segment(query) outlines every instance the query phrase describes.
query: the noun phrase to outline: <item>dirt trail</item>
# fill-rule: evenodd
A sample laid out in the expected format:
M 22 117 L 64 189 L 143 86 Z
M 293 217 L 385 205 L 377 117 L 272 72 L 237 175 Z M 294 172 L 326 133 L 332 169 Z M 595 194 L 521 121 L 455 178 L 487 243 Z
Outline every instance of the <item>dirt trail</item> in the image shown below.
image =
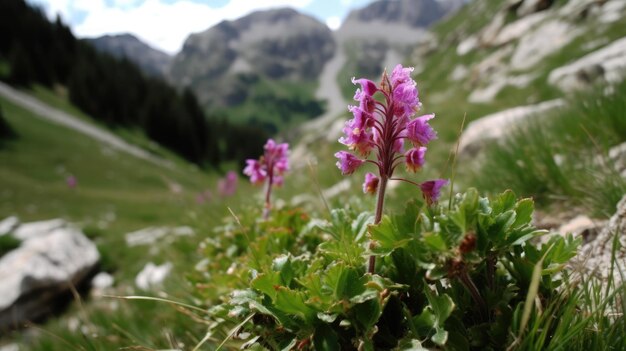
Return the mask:
M 174 168 L 174 164 L 166 160 L 162 159 L 134 145 L 130 144 L 114 134 L 100 127 L 82 120 L 65 112 L 55 108 L 41 101 L 0 82 L 0 95 L 30 111 L 40 118 L 53 122 L 79 132 L 93 139 L 108 145 L 118 150 L 163 167 L 170 168 Z

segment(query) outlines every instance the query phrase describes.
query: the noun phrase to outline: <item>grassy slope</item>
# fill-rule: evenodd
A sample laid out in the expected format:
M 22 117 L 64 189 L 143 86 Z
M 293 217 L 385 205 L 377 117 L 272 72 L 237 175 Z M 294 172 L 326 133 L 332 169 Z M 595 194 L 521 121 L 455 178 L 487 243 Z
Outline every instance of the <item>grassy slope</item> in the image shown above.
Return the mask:
M 5 118 L 18 135 L 16 139 L 0 144 L 0 218 L 16 214 L 23 222 L 61 217 L 79 224 L 94 240 L 101 251 L 103 268 L 113 271 L 116 282 L 115 293 L 122 295 L 133 294 L 134 277 L 148 260 L 159 264 L 169 261 L 174 263 L 174 270 L 164 290 L 177 299 L 185 300 L 189 290 L 183 274 L 197 262 L 196 245 L 205 237 L 213 234 L 211 228 L 219 224 L 227 213 L 227 206 L 234 207 L 235 211 L 249 203 L 250 186 L 242 180 L 238 196 L 201 205 L 196 203 L 196 194 L 207 189 L 214 191 L 218 175 L 205 173 L 163 151 L 176 166 L 172 171 L 118 152 L 83 135 L 40 119 L 23 109 L 0 97 L 0 102 Z M 42 328 L 53 337 L 32 338 L 32 334 L 22 334 L 23 342 L 28 344 L 30 349 L 59 349 L 63 343 L 58 337 L 65 340 L 78 349 L 110 350 L 120 346 L 139 345 L 158 347 L 171 347 L 164 325 L 172 329 L 172 334 L 183 337 L 182 342 L 197 342 L 195 337 L 202 334 L 202 330 L 188 333 L 194 326 L 190 320 L 163 304 L 132 302 L 119 304 L 111 299 L 92 298 L 82 311 L 75 303 L 70 308 L 70 312 L 46 324 Z M 196 230 L 196 236 L 158 243 L 150 250 L 146 247 L 127 248 L 124 239 L 124 233 L 155 225 L 181 226 L 188 225 Z M 35 95 L 57 107 L 74 112 L 73 107 L 49 91 L 38 89 Z M 68 323 L 77 317 L 88 330 L 86 338 L 75 331 L 68 330 Z M 76 176 L 79 185 L 71 190 L 66 184 L 66 177 L 70 174 Z M 170 190 L 168 183 L 179 183 L 183 192 L 176 194 Z M 110 308 L 114 304 L 122 305 L 116 310 Z M 134 134 L 135 139 L 143 138 Z

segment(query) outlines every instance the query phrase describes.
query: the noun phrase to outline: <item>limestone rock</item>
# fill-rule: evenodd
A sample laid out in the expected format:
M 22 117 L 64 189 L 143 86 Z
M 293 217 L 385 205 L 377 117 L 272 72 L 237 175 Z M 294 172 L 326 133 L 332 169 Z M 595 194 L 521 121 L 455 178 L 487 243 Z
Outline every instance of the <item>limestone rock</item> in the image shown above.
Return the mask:
M 555 0 L 524 0 L 521 4 L 517 9 L 517 16 L 525 16 L 537 12 L 542 11 L 550 7 Z
M 626 75 L 626 36 L 606 46 L 587 55 L 565 66 L 552 70 L 548 77 L 548 82 L 564 91 L 571 91 L 588 86 L 600 78 L 610 83 L 616 83 L 622 80 Z
M 136 277 L 135 282 L 136 286 L 143 290 L 147 290 L 161 285 L 165 279 L 169 274 L 173 266 L 172 263 L 168 262 L 161 265 L 156 265 L 152 262 L 148 262 L 144 267 L 140 273 Z
M 14 235 L 23 241 L 19 247 L 0 258 L 0 326 L 0 330 L 8 328 L 18 327 L 26 322 L 38 319 L 55 309 L 55 300 L 61 295 L 68 292 L 71 286 L 78 286 L 95 267 L 100 257 L 96 246 L 80 231 L 62 220 L 49 221 L 23 224 L 14 231 Z
M 611 274 L 613 247 L 614 240 L 619 246 L 615 253 L 615 263 L 619 268 L 616 266 L 613 272 L 613 278 L 619 283 L 621 280 L 620 269 L 623 273 L 626 268 L 626 194 L 618 203 L 616 213 L 611 217 L 607 225 L 601 231 L 594 240 L 588 244 L 583 246 L 576 259 L 587 272 L 602 278 L 606 282 Z
M 521 106 L 509 109 L 485 116 L 470 123 L 462 135 L 459 144 L 459 154 L 475 155 L 486 141 L 503 138 L 502 137 L 522 121 L 534 115 L 540 114 L 556 108 L 564 106 L 564 101 L 560 99 L 547 101 L 534 105 Z
M 126 244 L 130 247 L 141 245 L 148 245 L 153 244 L 166 237 L 190 236 L 194 235 L 193 229 L 187 226 L 183 226 L 179 227 L 149 227 L 132 232 L 125 235 Z
M 114 277 L 110 274 L 106 272 L 100 272 L 94 276 L 91 282 L 91 285 L 93 288 L 101 291 L 109 288 L 113 286 L 114 282 Z
M 581 236 L 585 242 L 590 240 L 597 235 L 605 223 L 601 221 L 596 221 L 592 219 L 585 215 L 579 215 L 574 218 L 563 224 L 558 228 L 557 232 L 565 235 L 566 234 L 570 233 L 576 237 Z
M 551 20 L 543 23 L 532 32 L 522 36 L 516 49 L 511 58 L 511 69 L 518 70 L 525 70 L 531 68 L 548 56 L 558 51 L 583 32 L 582 30 L 566 22 L 558 20 Z
M 12 232 L 19 224 L 19 220 L 18 218 L 14 216 L 10 216 L 1 221 L 0 222 L 0 236 L 5 235 Z

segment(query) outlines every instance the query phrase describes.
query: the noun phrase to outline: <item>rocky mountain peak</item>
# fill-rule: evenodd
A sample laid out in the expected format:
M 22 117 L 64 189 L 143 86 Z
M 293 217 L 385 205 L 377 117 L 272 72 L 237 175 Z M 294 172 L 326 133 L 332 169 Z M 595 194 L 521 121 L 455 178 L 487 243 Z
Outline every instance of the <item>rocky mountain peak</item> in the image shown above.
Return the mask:
M 135 63 L 147 74 L 153 76 L 163 76 L 166 71 L 171 59 L 170 55 L 154 48 L 143 42 L 132 34 L 126 33 L 114 35 L 107 35 L 91 39 L 87 39 L 97 50 L 107 53 L 119 58 L 125 58 Z
M 222 88 L 215 89 L 221 82 L 235 75 L 250 74 L 275 79 L 296 81 L 304 79 L 314 79 L 320 72 L 324 64 L 334 54 L 335 44 L 331 32 L 327 26 L 313 18 L 289 8 L 281 8 L 255 12 L 234 21 L 224 21 L 200 33 L 193 34 L 186 40 L 181 52 L 175 56 L 169 72 L 170 80 L 180 87 L 190 86 L 204 104 L 213 103 L 223 104 L 229 92 Z
M 380 0 L 372 3 L 368 6 L 358 10 L 351 12 L 347 19 L 347 22 L 357 21 L 362 22 L 371 22 L 376 21 L 386 23 L 404 24 L 414 28 L 423 28 L 428 26 L 440 18 L 445 14 L 444 9 L 437 0 Z

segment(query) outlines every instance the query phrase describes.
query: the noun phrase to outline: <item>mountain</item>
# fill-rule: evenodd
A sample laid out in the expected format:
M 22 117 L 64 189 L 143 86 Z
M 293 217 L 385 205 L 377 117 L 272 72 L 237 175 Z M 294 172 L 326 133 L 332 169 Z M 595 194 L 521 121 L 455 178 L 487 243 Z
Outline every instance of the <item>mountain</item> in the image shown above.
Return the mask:
M 336 39 L 343 51 L 347 56 L 347 63 L 343 70 L 349 70 L 354 75 L 376 78 L 385 67 L 389 69 L 405 59 L 417 44 L 428 41 L 430 35 L 426 30 L 432 25 L 459 8 L 465 2 L 461 0 L 447 0 L 443 1 L 431 0 L 382 0 L 373 2 L 364 8 L 351 11 L 335 35 Z M 346 83 L 344 94 L 350 95 L 345 91 L 350 86 Z
M 91 39 L 87 39 L 97 50 L 107 53 L 119 58 L 125 58 L 136 64 L 147 74 L 151 76 L 156 76 L 163 77 L 172 58 L 169 54 L 156 49 L 143 42 L 136 37 L 130 34 L 121 34 L 119 35 L 107 35 Z
M 295 82 L 315 79 L 328 59 L 334 54 L 335 46 L 331 32 L 325 25 L 311 17 L 299 13 L 292 9 L 284 8 L 257 12 L 233 21 L 224 21 L 203 32 L 190 35 L 185 42 L 181 52 L 175 56 L 169 71 L 169 79 L 180 87 L 191 87 L 205 106 L 231 106 L 245 101 L 246 87 L 250 84 L 249 80 L 256 81 L 260 78 L 272 81 L 288 81 Z M 247 81 L 241 81 L 240 77 L 246 76 Z

